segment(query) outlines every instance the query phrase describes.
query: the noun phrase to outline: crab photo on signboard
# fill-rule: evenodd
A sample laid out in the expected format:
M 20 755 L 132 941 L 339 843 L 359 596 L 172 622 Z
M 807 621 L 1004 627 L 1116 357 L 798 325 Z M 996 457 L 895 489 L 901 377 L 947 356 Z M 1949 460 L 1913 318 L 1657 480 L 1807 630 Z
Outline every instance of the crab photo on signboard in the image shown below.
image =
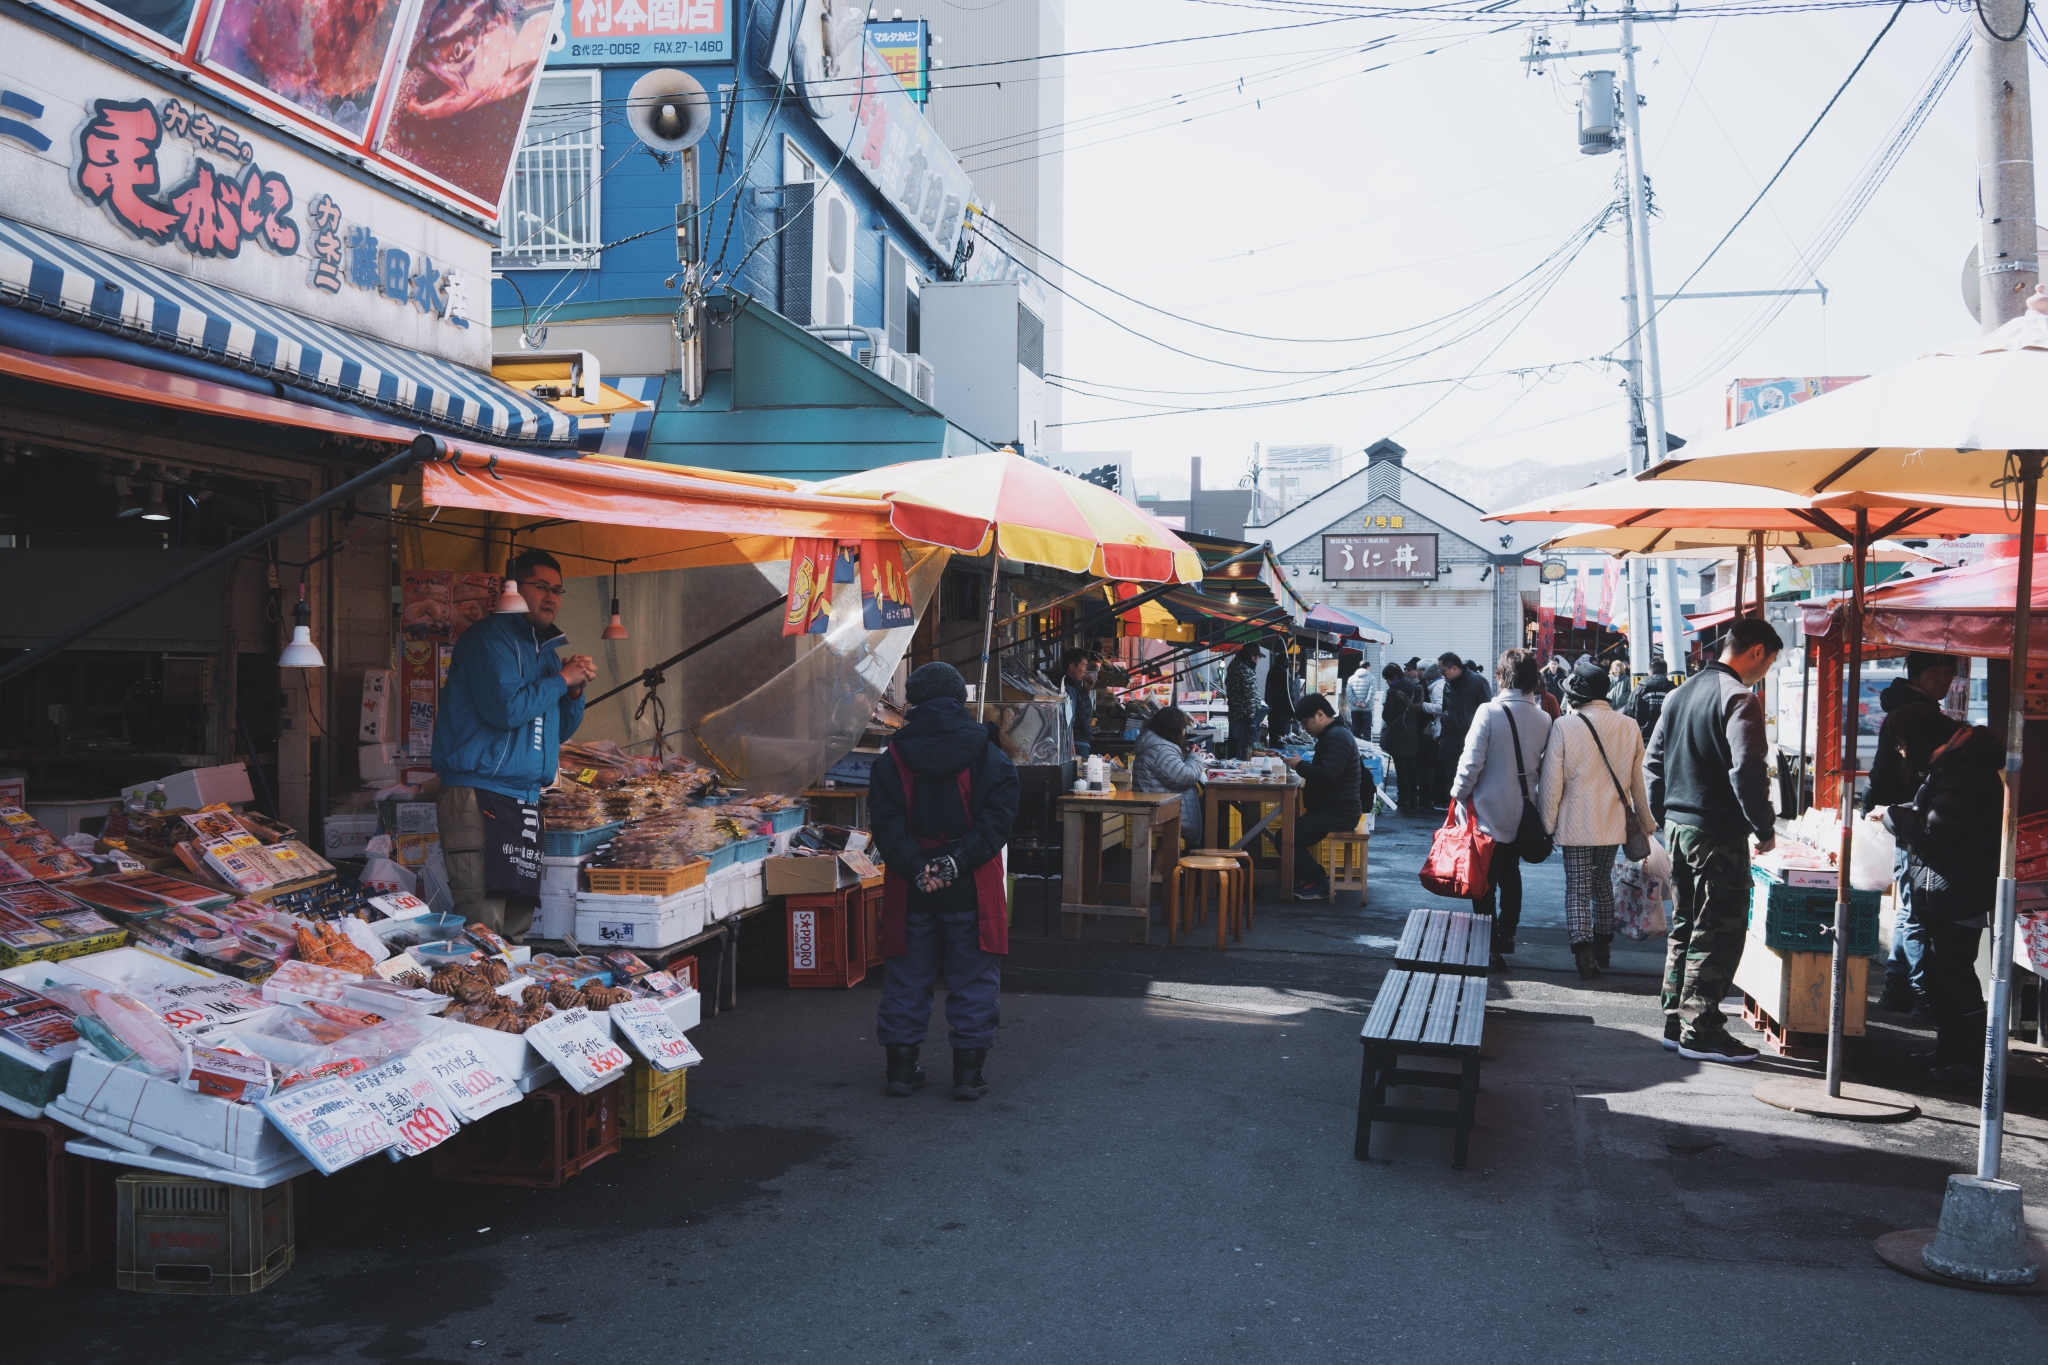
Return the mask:
M 244 81 L 358 141 L 367 133 L 404 0 L 223 0 L 214 9 L 201 57 L 207 66 Z
M 558 0 L 422 0 L 388 106 L 380 148 L 383 154 L 483 203 L 495 205 L 500 198 L 553 29 Z

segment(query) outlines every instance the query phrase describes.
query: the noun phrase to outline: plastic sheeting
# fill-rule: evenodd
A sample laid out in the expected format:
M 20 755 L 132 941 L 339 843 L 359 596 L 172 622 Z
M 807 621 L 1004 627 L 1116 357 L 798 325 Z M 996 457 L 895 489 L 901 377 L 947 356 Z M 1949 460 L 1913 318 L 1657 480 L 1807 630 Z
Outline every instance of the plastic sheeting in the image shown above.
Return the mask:
M 793 637 L 801 651 L 794 662 L 738 700 L 703 715 L 690 729 L 698 748 L 748 791 L 794 793 L 814 783 L 830 765 L 854 749 L 912 642 L 915 625 L 874 632 L 864 628 L 859 581 L 835 585 L 831 626 L 824 635 Z M 909 599 L 921 620 L 951 553 L 931 548 L 916 558 L 908 573 Z M 776 631 L 780 630 L 780 618 L 770 617 Z
M 2017 591 L 2017 559 L 2001 558 L 1937 575 L 1904 579 L 1866 590 L 1864 632 L 1865 646 L 1921 650 L 1985 658 L 2009 657 L 2012 649 L 2013 613 Z M 1803 604 L 1804 630 L 1809 637 L 1829 637 L 1841 628 L 1846 615 L 1846 599 L 1839 596 Z M 2033 612 L 2048 612 L 2048 555 L 2037 555 L 2034 564 Z

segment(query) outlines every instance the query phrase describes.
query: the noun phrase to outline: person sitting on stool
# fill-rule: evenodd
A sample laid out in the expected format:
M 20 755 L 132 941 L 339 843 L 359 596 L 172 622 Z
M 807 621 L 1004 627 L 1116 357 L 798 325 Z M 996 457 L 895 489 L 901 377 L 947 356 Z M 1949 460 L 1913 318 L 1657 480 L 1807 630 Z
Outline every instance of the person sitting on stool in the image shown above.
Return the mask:
M 1288 755 L 1284 761 L 1304 779 L 1302 796 L 1305 813 L 1297 819 L 1295 829 L 1296 895 L 1312 898 L 1327 896 L 1329 889 L 1326 874 L 1314 855 L 1315 846 L 1328 834 L 1355 830 L 1363 813 L 1361 798 L 1361 760 L 1357 743 L 1328 700 L 1319 693 L 1304 697 L 1295 707 L 1295 717 L 1317 742 L 1309 761 Z
M 960 1100 L 977 1100 L 989 1089 L 981 1071 L 999 1021 L 1000 962 L 1008 947 L 1008 911 L 1001 853 L 1011 835 L 1019 803 L 1019 775 L 990 732 L 965 709 L 966 683 L 954 666 L 934 661 L 915 670 L 906 681 L 907 718 L 871 771 L 870 810 L 873 843 L 885 862 L 881 941 L 885 964 L 876 1035 L 887 1052 L 885 1094 L 906 1097 L 926 1082 L 917 1059 L 929 1025 L 935 976 L 943 966 L 948 988 L 947 1015 L 953 1052 L 953 1095 Z

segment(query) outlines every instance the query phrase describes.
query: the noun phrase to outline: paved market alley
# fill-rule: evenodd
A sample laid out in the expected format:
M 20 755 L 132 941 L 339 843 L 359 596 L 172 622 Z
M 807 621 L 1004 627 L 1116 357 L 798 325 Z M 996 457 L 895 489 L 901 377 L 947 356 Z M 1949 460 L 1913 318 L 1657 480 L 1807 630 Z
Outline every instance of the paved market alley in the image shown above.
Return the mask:
M 1389 818 L 1373 841 L 1371 908 L 1261 904 L 1255 931 L 1233 949 L 1128 945 L 1118 925 L 1092 925 L 1080 944 L 1044 935 L 1035 890 L 1023 891 L 989 1098 L 964 1105 L 931 1088 L 906 1101 L 884 1099 L 872 1027 L 876 978 L 854 991 L 742 990 L 739 1008 L 699 1027 L 687 1123 L 548 1191 L 434 1184 L 424 1162 L 368 1163 L 299 1187 L 297 1266 L 256 1298 L 210 1300 L 113 1293 L 101 1271 L 53 1291 L 0 1290 L 20 1361 L 578 1360 L 759 1362 L 1557 1360 L 1890 1361 L 2039 1359 L 2048 1297 L 1999 1297 L 1925 1285 L 1882 1267 L 1870 1245 L 1880 1232 L 1933 1225 L 1947 1174 L 1973 1164 L 1974 1095 L 1914 1085 L 1903 1056 L 1922 1036 L 1875 1016 L 1858 1075 L 1925 1095 L 1925 1117 L 1893 1128 L 1815 1121 L 1758 1104 L 1748 1091 L 1777 1060 L 1742 1069 L 1687 1062 L 1657 1046 L 1654 943 L 1617 958 L 1617 974 L 1587 985 L 1563 968 L 1560 867 L 1530 869 L 1529 944 L 1492 988 L 1470 1169 L 1452 1170 L 1447 1130 L 1379 1127 L 1368 1164 L 1351 1159 L 1362 1022 L 1406 910 L 1429 901 L 1413 878 L 1429 823 Z M 2048 1082 L 2038 1053 L 2016 1056 L 2006 1171 L 2025 1184 L 2034 1236 L 2048 1229 Z M 947 1065 L 940 1023 L 926 1066 Z

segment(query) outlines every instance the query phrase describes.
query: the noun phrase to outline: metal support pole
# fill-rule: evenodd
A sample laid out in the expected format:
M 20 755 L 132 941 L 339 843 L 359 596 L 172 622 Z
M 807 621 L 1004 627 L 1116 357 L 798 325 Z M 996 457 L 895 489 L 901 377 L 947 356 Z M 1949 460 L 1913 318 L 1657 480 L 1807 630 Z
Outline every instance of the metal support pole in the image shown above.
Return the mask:
M 1000 554 L 992 543 L 991 548 L 990 583 L 987 605 L 987 620 L 981 657 L 980 681 L 977 694 L 977 720 L 985 718 L 995 617 L 994 616 L 1000 565 Z
M 1753 534 L 1754 551 L 1753 555 L 1756 577 L 1756 614 L 1759 619 L 1764 618 L 1767 593 L 1765 578 L 1765 558 L 1764 533 L 1759 529 Z
M 1624 63 L 1622 108 L 1626 129 L 1626 153 L 1635 273 L 1644 319 L 1642 330 L 1649 465 L 1655 465 L 1668 458 L 1649 233 L 1647 196 L 1633 34 L 1634 11 L 1632 3 L 1620 15 L 1620 42 Z
M 1826 1092 L 1831 1099 L 1841 1097 L 1844 1046 L 1852 856 L 1855 815 L 1855 780 L 1858 745 L 1858 720 L 1864 608 L 1864 582 L 1868 545 L 1868 511 L 1859 507 L 1856 512 L 1852 559 L 1854 578 L 1844 636 L 1847 644 L 1846 695 L 1843 704 L 1843 758 L 1838 794 L 1840 830 L 1837 891 L 1831 958 L 1830 1016 L 1826 1064 Z
M 1991 943 L 1992 987 L 1986 1017 L 1986 1038 L 1977 1175 L 1990 1181 L 2000 1177 L 2013 949 L 2016 924 L 2017 844 L 2027 688 L 2030 680 L 2030 637 L 2038 489 L 2046 451 L 2017 451 L 2012 453 L 2019 466 L 2021 522 L 2009 684 L 2001 861 Z

